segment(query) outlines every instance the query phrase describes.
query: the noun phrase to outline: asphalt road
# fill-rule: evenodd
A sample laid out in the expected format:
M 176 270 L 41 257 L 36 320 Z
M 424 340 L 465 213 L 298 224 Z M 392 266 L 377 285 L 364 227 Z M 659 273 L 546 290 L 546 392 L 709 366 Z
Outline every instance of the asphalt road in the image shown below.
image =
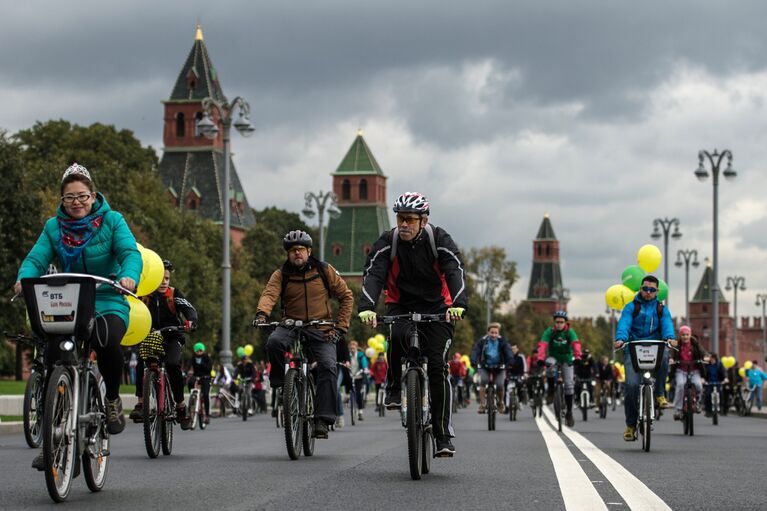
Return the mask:
M 767 420 L 725 416 L 717 427 L 698 414 L 695 437 L 683 437 L 681 423 L 671 421 L 668 412 L 656 426 L 651 453 L 642 452 L 639 444 L 622 441 L 622 409 L 603 420 L 592 417 L 586 422 L 576 422 L 575 430 L 557 434 L 546 417 L 534 421 L 527 407 L 515 423 L 499 417 L 496 432 L 487 432 L 486 417 L 469 408 L 454 415 L 456 457 L 432 460 L 432 472 L 418 481 L 410 480 L 404 431 L 398 417 L 390 413 L 382 419 L 368 413 L 364 421 L 333 433 L 328 440 L 317 440 L 315 456 L 291 461 L 286 454 L 283 435 L 268 415 L 258 415 L 245 422 L 237 418 L 213 419 L 208 430 L 183 432 L 176 426 L 173 454 L 152 460 L 146 456 L 140 425 L 129 424 L 124 433 L 112 438 L 112 460 L 105 490 L 95 495 L 88 491 L 82 478 L 76 479 L 66 507 L 78 509 L 203 509 L 207 510 L 298 509 L 478 509 L 572 510 L 583 509 L 759 509 L 767 506 L 761 486 L 767 453 Z M 0 435 L 0 509 L 51 509 L 42 473 L 29 468 L 36 452 L 27 447 L 21 434 Z

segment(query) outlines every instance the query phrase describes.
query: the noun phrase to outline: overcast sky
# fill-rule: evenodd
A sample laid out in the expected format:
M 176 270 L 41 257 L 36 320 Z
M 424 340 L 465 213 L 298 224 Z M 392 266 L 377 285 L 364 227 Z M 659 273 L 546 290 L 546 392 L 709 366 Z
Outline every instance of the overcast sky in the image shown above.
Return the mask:
M 767 291 L 767 203 L 764 198 L 767 151 L 767 3 L 759 1 L 725 2 L 509 1 L 446 2 L 442 1 L 197 2 L 188 0 L 99 2 L 5 2 L 0 20 L 0 127 L 13 131 L 29 127 L 36 121 L 61 118 L 83 124 L 102 122 L 133 130 L 143 143 L 162 149 L 162 100 L 167 99 L 193 42 L 196 19 L 202 22 L 206 44 L 228 98 L 241 95 L 250 101 L 257 132 L 252 138 L 232 137 L 236 164 L 251 205 L 259 209 L 271 205 L 297 211 L 303 207 L 303 191 L 329 189 L 334 171 L 360 127 L 388 179 L 389 203 L 402 191 L 421 190 L 432 202 L 432 222 L 446 228 L 462 248 L 500 244 L 519 265 L 521 278 L 512 291 L 513 301 L 526 297 L 534 237 L 545 212 L 549 213 L 560 244 L 565 287 L 571 289 L 570 311 L 577 316 L 604 314 L 604 289 L 619 281 L 624 267 L 635 262 L 636 249 L 649 241 L 654 217 L 679 217 L 683 238 L 670 244 L 671 309 L 676 316 L 684 313 L 684 272 L 673 266 L 679 248 L 696 248 L 703 257 L 712 253 L 712 184 L 694 179 L 698 149 L 731 148 L 739 179 L 720 183 L 720 284 L 724 287 L 726 275 L 745 275 L 748 291 L 740 293 L 739 315 L 756 315 L 755 293 Z M 702 267 L 691 271 L 691 295 L 700 280 Z

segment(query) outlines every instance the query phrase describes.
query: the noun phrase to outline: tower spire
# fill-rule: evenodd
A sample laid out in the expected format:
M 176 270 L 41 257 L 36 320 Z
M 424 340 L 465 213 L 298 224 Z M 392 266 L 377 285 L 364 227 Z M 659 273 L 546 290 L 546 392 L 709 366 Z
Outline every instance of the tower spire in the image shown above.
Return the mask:
M 203 41 L 203 37 L 202 26 L 199 20 L 198 20 L 196 24 L 195 41 Z

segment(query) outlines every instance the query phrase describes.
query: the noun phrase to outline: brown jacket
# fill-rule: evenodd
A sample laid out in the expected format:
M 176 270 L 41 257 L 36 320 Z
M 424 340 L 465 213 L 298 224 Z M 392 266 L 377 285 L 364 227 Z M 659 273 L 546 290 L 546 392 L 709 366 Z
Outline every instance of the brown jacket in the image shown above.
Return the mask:
M 332 319 L 332 311 L 330 303 L 331 296 L 337 299 L 340 305 L 337 320 L 339 329 L 345 332 L 348 330 L 353 306 L 353 294 L 339 274 L 331 265 L 327 265 L 324 269 L 330 289 L 330 294 L 326 289 L 322 279 L 318 273 L 319 269 L 316 261 L 313 257 L 302 272 L 289 267 L 289 262 L 272 274 L 260 298 L 257 308 L 257 313 L 270 314 L 281 294 L 283 276 L 288 279 L 283 298 L 284 318 L 305 320 Z

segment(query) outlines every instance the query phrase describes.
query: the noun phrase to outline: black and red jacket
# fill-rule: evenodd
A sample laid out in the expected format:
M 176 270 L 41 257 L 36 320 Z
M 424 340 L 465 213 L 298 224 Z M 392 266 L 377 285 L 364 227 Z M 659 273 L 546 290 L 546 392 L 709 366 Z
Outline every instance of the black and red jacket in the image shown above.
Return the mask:
M 398 240 L 396 249 L 397 253 L 393 260 L 391 256 L 393 229 L 383 233 L 373 246 L 367 258 L 363 275 L 362 291 L 359 301 L 359 311 L 374 310 L 380 293 L 385 288 L 385 303 L 389 306 L 398 305 L 409 312 L 430 313 L 444 313 L 448 307 L 468 308 L 468 302 L 463 263 L 458 249 L 451 237 L 443 228 L 433 227 L 437 258 L 435 259 L 427 234 L 422 230 L 418 237 L 412 241 Z

